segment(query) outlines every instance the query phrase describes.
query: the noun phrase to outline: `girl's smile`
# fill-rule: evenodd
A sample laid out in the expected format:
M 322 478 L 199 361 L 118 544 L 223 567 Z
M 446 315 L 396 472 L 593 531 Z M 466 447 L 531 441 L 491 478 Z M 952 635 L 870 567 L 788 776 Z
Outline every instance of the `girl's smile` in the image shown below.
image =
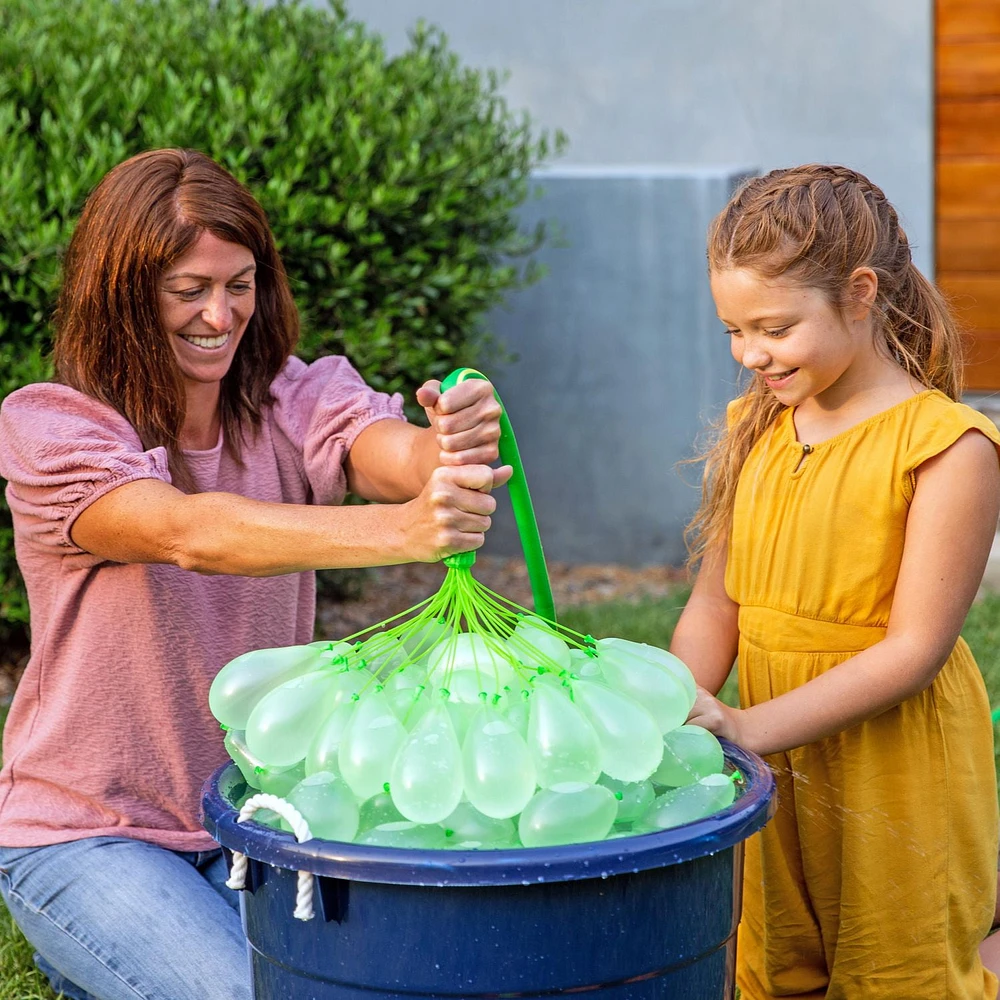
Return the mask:
M 776 373 L 760 373 L 769 387 L 775 390 L 783 388 L 787 386 L 791 379 L 799 369 L 795 368 L 789 371 Z

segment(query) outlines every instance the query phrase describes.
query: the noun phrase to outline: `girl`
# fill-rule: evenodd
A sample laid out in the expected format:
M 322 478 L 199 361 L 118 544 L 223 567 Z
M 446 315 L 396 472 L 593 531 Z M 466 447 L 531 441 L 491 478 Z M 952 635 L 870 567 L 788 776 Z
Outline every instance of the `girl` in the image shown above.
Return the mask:
M 959 402 L 961 368 L 958 333 L 938 293 L 916 270 L 895 212 L 877 186 L 845 167 L 810 165 L 771 173 L 744 186 L 711 226 L 708 251 L 712 293 L 736 358 L 753 376 L 743 396 L 729 405 L 728 426 L 708 456 L 703 504 L 691 525 L 701 570 L 671 647 L 693 670 L 702 688 L 689 720 L 767 757 L 778 781 L 778 814 L 747 847 L 737 978 L 745 1000 L 790 997 L 833 1000 L 993 1000 L 998 983 L 976 954 L 993 916 L 997 858 L 997 802 L 989 708 L 980 672 L 959 633 L 981 579 L 1000 511 L 999 435 L 991 422 Z M 731 709 L 714 698 L 738 654 L 741 709 Z
M 264 213 L 249 193 L 212 160 L 192 151 L 160 150 L 136 156 L 112 170 L 89 198 L 69 248 L 56 319 L 55 382 L 27 386 L 7 397 L 0 412 L 0 474 L 7 479 L 18 557 L 32 607 L 32 654 L 5 724 L 0 791 L 0 891 L 56 990 L 75 1000 L 250 998 L 247 947 L 221 853 L 199 823 L 200 785 L 226 755 L 207 704 L 210 682 L 223 663 L 250 649 L 307 643 L 313 639 L 315 569 L 437 560 L 481 545 L 496 502 L 487 493 L 510 475 L 487 464 L 497 458 L 499 407 L 487 382 L 469 381 L 442 395 L 432 381 L 417 392 L 432 425 L 421 430 L 402 421 L 400 401 L 370 390 L 343 357 L 326 357 L 308 366 L 291 355 L 299 332 L 295 306 Z M 346 491 L 385 504 L 341 507 Z

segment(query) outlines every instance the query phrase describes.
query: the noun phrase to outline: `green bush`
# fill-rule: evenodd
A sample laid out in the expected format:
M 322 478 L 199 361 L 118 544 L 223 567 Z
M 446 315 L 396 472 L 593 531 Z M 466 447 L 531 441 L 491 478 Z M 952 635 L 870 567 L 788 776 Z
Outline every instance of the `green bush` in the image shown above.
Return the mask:
M 302 358 L 344 352 L 376 388 L 408 394 L 423 380 L 472 359 L 483 343 L 481 317 L 509 291 L 537 278 L 529 256 L 545 239 L 545 232 L 519 233 L 513 211 L 529 193 L 531 168 L 563 146 L 563 136 L 533 131 L 528 117 L 511 113 L 499 93 L 500 77 L 463 68 L 436 29 L 419 27 L 405 52 L 389 59 L 380 38 L 349 18 L 339 1 L 327 9 L 281 3 L 266 8 L 242 0 L 3 0 L 0 14 L 0 398 L 20 385 L 48 377 L 49 324 L 63 250 L 88 192 L 113 165 L 143 149 L 177 145 L 202 149 L 253 189 L 269 215 L 303 317 Z M 0 646 L 27 626 L 27 608 L 13 556 L 9 511 L 0 507 Z

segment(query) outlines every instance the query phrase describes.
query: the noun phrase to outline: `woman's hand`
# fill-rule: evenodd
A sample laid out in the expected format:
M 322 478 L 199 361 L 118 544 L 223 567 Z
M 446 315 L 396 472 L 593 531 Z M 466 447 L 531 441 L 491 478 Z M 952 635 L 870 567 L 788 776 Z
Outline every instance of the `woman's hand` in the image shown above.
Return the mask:
M 490 515 L 496 510 L 496 500 L 489 494 L 493 487 L 505 484 L 513 471 L 509 466 L 496 470 L 486 465 L 463 465 L 459 466 L 441 466 L 434 471 L 421 493 L 413 500 L 394 508 L 401 520 L 404 556 L 409 561 L 436 562 L 451 554 L 475 550 L 483 545 L 485 533 L 491 525 Z
M 454 386 L 442 394 L 439 381 L 433 380 L 427 382 L 417 390 L 416 399 L 424 409 L 437 440 L 439 451 L 439 466 L 487 465 L 498 458 L 501 406 L 495 398 L 492 383 L 482 379 L 469 379 Z
M 696 699 L 686 723 L 700 726 L 708 730 L 718 737 L 724 738 L 746 749 L 754 749 L 746 744 L 749 737 L 745 711 L 727 706 L 712 695 L 705 688 L 697 687 Z

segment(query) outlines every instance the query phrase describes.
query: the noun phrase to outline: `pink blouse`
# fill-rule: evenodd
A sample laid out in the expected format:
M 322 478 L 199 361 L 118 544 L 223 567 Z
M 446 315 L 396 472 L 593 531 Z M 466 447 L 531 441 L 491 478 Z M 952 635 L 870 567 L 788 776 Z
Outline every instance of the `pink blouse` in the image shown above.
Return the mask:
M 98 498 L 124 483 L 146 478 L 171 481 L 164 448 L 144 449 L 133 427 L 116 411 L 66 386 L 44 382 L 16 390 L 0 406 L 0 475 L 8 480 L 6 495 L 13 514 L 16 552 L 31 606 L 32 652 L 5 724 L 0 782 L 0 846 L 31 847 L 95 836 L 128 836 L 185 852 L 215 846 L 200 824 L 200 788 L 207 777 L 225 758 L 220 729 L 208 710 L 208 690 L 215 673 L 230 659 L 249 650 L 312 641 L 315 611 L 315 578 L 311 571 L 266 578 L 202 575 L 170 565 L 122 564 L 100 559 L 75 546 L 69 534 L 76 517 Z M 258 436 L 246 435 L 241 467 L 220 444 L 211 450 L 184 452 L 199 491 L 225 491 L 261 500 L 297 504 L 341 504 L 346 494 L 344 460 L 357 435 L 371 423 L 387 418 L 402 419 L 401 399 L 370 390 L 344 357 L 325 357 L 308 366 L 292 357 L 271 386 L 275 401 L 265 412 Z

